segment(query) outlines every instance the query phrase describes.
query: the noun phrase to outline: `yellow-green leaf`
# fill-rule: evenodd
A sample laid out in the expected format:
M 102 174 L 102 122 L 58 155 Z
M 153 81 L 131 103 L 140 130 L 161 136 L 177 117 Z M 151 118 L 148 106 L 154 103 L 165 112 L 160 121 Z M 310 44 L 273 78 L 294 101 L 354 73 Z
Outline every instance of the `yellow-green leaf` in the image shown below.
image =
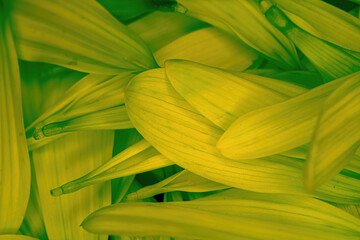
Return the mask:
M 349 240 L 359 239 L 360 233 L 360 220 L 329 204 L 312 198 L 275 194 L 260 194 L 236 190 L 229 190 L 214 196 L 197 200 L 184 202 L 150 203 L 121 203 L 106 207 L 93 213 L 84 220 L 82 226 L 88 231 L 100 234 L 111 234 L 137 236 L 154 236 L 158 235 L 193 239 L 216 240 L 222 239 L 233 240 L 246 240 L 250 239 L 259 240 L 285 239 L 298 240 L 336 240 L 340 239 Z
M 18 62 L 9 21 L 8 16 L 9 0 L 0 5 L 0 234 L 13 233 L 17 232 L 21 224 L 24 217 L 29 198 L 31 176 L 29 155 L 26 140 L 24 125 L 21 98 L 21 84 L 19 72 Z
M 15 0 L 14 7 L 11 15 L 14 23 L 14 29 L 17 49 L 19 53 L 19 58 L 30 61 L 37 61 L 50 63 L 85 72 L 104 74 L 116 74 L 128 70 L 137 72 L 145 70 L 156 66 L 155 62 L 150 51 L 142 39 L 117 20 L 98 3 L 94 0 L 65 1 L 57 0 L 39 0 L 35 1 L 27 0 Z
M 354 156 L 356 151 L 359 146 L 360 142 L 360 78 L 350 78 L 334 91 L 325 101 L 316 126 L 311 144 L 304 175 L 305 183 L 308 190 L 313 190 L 340 172 Z
M 318 116 L 322 107 L 323 102 L 330 93 L 348 79 L 352 78 L 360 79 L 360 73 L 356 73 L 352 75 L 338 79 L 310 90 L 303 94 L 277 104 L 252 111 L 238 118 L 228 129 L 217 143 L 217 148 L 226 156 L 233 159 L 251 158 L 262 157 L 286 151 L 302 145 L 309 142 Z
M 166 60 L 173 59 L 180 59 L 189 60 L 211 66 L 231 70 L 241 71 L 246 69 L 258 59 L 259 55 L 240 40 L 226 32 L 212 27 L 201 29 L 190 33 L 175 40 L 169 44 L 163 47 L 154 53 L 154 56 L 159 66 L 163 67 Z

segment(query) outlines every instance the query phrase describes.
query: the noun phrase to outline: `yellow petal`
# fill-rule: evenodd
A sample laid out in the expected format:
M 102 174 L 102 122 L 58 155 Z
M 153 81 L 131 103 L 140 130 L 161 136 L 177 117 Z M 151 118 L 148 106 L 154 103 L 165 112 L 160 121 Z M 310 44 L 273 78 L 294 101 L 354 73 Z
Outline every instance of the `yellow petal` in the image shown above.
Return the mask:
M 293 83 L 306 88 L 313 88 L 322 84 L 323 84 L 323 81 L 319 73 L 307 71 L 283 71 L 275 69 L 251 69 L 246 71 L 246 73 L 249 73 L 258 75 L 266 77 L 273 78 Z
M 32 1 L 28 0 L 16 0 L 14 6 L 12 13 L 17 49 L 19 53 L 19 58 L 30 61 L 37 61 L 50 63 L 85 72 L 104 74 L 116 74 L 125 70 L 140 71 L 151 68 L 155 66 L 155 62 L 148 48 L 140 37 L 133 33 L 125 26 L 117 20 L 98 3 L 94 0 L 84 0 L 67 2 L 47 0 Z
M 177 2 L 187 9 L 186 14 L 211 24 L 239 37 L 244 42 L 273 61 L 277 63 L 284 68 L 297 68 L 299 65 L 298 57 L 295 48 L 289 40 L 278 30 L 268 22 L 261 12 L 256 2 L 252 0 L 229 0 L 225 2 L 224 1 L 210 0 L 206 1 L 200 0 L 178 0 Z
M 30 236 L 18 235 L 12 235 L 8 234 L 10 235 L 0 235 L 0 240 L 38 240 L 37 238 L 29 237 Z
M 286 239 L 299 240 L 303 239 L 312 240 L 335 240 L 340 239 L 353 240 L 358 239 L 360 232 L 360 220 L 327 203 L 311 198 L 274 194 L 260 194 L 236 190 L 229 190 L 218 194 L 198 200 L 183 202 L 153 203 L 121 203 L 106 207 L 93 213 L 85 219 L 82 225 L 87 231 L 100 234 L 108 234 L 127 235 L 140 237 L 157 235 L 184 238 L 214 240 L 224 239 L 231 240 L 241 240 L 252 239 L 257 240 Z
M 34 131 L 33 135 L 36 140 L 45 137 L 49 137 L 60 133 L 79 130 L 104 129 L 118 129 L 131 127 L 124 105 L 124 89 L 128 81 L 135 75 L 129 72 L 125 72 L 115 76 L 111 76 L 90 74 L 80 80 L 64 93 L 64 95 L 54 105 L 49 108 L 31 124 L 27 128 L 27 132 Z
M 154 52 L 175 40 L 180 37 L 186 34 L 201 28 L 207 26 L 207 24 L 203 22 L 188 16 L 175 12 L 165 12 L 155 11 L 129 24 L 128 27 L 139 35 L 149 46 Z
M 344 48 L 355 51 L 360 52 L 360 19 L 352 16 L 346 12 L 330 4 L 323 1 L 317 0 L 288 1 L 286 0 L 270 0 L 275 3 L 276 3 L 278 7 L 285 11 L 285 12 L 292 21 L 301 28 L 315 36 Z
M 74 192 L 84 187 L 116 178 L 127 176 L 152 170 L 168 166 L 173 164 L 172 162 L 161 155 L 145 140 L 142 140 L 131 146 L 112 158 L 110 161 L 104 163 L 81 177 L 78 178 L 61 186 L 51 190 L 51 194 L 55 196 Z
M 32 152 L 38 186 L 41 205 L 46 229 L 49 239 L 68 239 L 99 240 L 107 239 L 107 236 L 97 236 L 83 231 L 80 227 L 81 220 L 87 215 L 94 210 L 111 203 L 110 185 L 106 183 L 88 188 L 74 194 L 59 198 L 55 198 L 50 195 L 50 190 L 56 186 L 79 176 L 90 170 L 111 158 L 112 153 L 113 131 L 94 131 L 92 132 L 86 132 L 72 133 Z
M 343 169 L 347 164 L 354 157 L 356 150 L 359 146 L 360 142 L 360 111 L 358 107 L 360 104 L 360 77 L 355 78 L 351 78 L 345 82 L 330 95 L 323 104 L 323 108 L 316 126 L 307 161 L 304 178 L 306 187 L 311 191 L 330 179 Z
M 233 161 L 223 156 L 215 146 L 223 131 L 201 115 L 178 94 L 166 78 L 163 69 L 153 69 L 137 75 L 128 85 L 125 95 L 125 99 L 130 119 L 136 128 L 148 142 L 164 156 L 178 165 L 200 176 L 225 185 L 260 192 L 287 193 L 304 194 L 305 189 L 301 180 L 303 163 L 301 160 L 277 155 L 265 158 L 253 159 L 246 159 L 239 161 Z M 335 179 L 317 190 L 314 194 L 320 198 L 331 199 L 336 202 L 358 202 L 360 196 L 356 186 L 358 181 L 355 172 L 354 175 L 340 175 Z
M 40 198 L 37 184 L 36 179 L 35 170 L 32 162 L 31 167 L 31 186 L 30 197 L 25 216 L 22 224 L 19 230 L 20 234 L 36 237 L 40 239 L 47 239 L 47 235 L 44 223 L 43 216 L 41 209 Z
M 195 192 L 205 192 L 219 190 L 229 188 L 228 186 L 214 182 L 192 173 L 186 170 L 177 173 L 173 175 L 158 183 L 144 187 L 137 191 L 126 196 L 126 200 L 141 199 L 151 197 L 158 194 L 176 191 Z
M 246 69 L 258 59 L 258 54 L 237 38 L 224 31 L 222 31 L 213 27 L 209 27 L 195 31 L 177 39 L 155 52 L 154 56 L 159 66 L 163 67 L 166 60 L 173 59 L 181 59 L 188 60 L 219 68 L 241 71 Z
M 0 5 L 0 167 L 0 234 L 11 233 L 16 233 L 18 230 L 24 217 L 29 198 L 30 190 L 30 178 L 31 176 L 29 155 L 26 140 L 21 100 L 21 86 L 18 63 L 7 11 L 9 2 L 8 1 Z
M 332 80 L 338 78 L 345 76 L 360 70 L 360 60 L 339 47 L 315 37 L 312 35 L 299 28 L 290 21 L 283 12 L 276 7 L 273 6 L 266 10 L 265 14 L 268 19 L 290 39 L 291 39 L 323 76 L 326 81 Z M 360 38 L 360 32 L 358 28 L 359 34 Z
M 324 100 L 332 91 L 338 87 L 349 78 L 360 78 L 360 72 L 353 75 L 341 78 L 315 88 L 303 94 L 280 103 L 250 112 L 242 116 L 235 121 L 224 134 L 218 142 L 217 146 L 225 156 L 234 159 L 253 158 L 266 156 L 286 151 L 302 145 L 309 142 Z
M 196 63 L 180 60 L 171 60 L 166 63 L 165 74 L 177 92 L 183 97 L 195 108 L 203 115 L 215 124 L 225 130 L 240 116 L 252 110 L 284 101 L 289 97 L 278 92 L 265 87 L 248 80 L 246 78 L 251 79 L 262 78 L 254 76 L 242 74 L 238 77 L 230 73 L 221 70 Z

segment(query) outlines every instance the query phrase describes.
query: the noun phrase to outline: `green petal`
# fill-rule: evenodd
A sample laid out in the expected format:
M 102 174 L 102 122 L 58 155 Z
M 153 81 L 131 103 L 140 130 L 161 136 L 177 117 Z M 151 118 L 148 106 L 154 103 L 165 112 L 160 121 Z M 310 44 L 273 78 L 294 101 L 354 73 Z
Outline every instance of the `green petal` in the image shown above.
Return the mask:
M 327 96 L 349 78 L 360 78 L 360 72 L 353 75 L 341 78 L 315 88 L 303 94 L 280 103 L 260 109 L 255 110 L 242 116 L 236 120 L 224 134 L 218 142 L 217 146 L 225 156 L 233 159 L 254 158 L 266 156 L 286 151 L 302 145 L 309 142 L 318 116 L 322 107 L 323 102 Z
M 360 52 L 360 20 L 352 16 L 346 12 L 323 1 L 317 0 L 287 1 L 289 0 L 270 0 L 273 2 L 286 13 L 289 18 L 297 25 L 301 28 L 315 36 L 337 45 L 344 48 L 355 51 Z
M 180 37 L 205 26 L 207 26 L 207 24 L 188 16 L 179 13 L 173 12 L 160 12 L 156 11 L 141 18 L 135 21 L 128 25 L 128 27 L 139 35 L 148 45 L 152 51 L 156 51 Z
M 68 193 L 74 192 L 84 187 L 116 178 L 127 176 L 152 170 L 172 165 L 173 163 L 160 154 L 148 143 L 144 139 L 128 148 L 112 158 L 111 160 L 101 165 L 83 176 L 65 184 L 51 191 L 51 195 L 57 196 Z
M 294 25 L 285 15 L 282 11 L 273 6 L 267 9 L 265 14 L 268 19 L 285 34 L 288 38 L 292 40 L 295 44 L 314 65 L 327 81 L 342 77 L 360 70 L 360 59 L 357 58 L 348 53 L 343 49 L 317 38 Z
M 100 234 L 112 234 L 136 236 L 154 236 L 158 235 L 184 238 L 209 239 L 215 240 L 222 239 L 234 240 L 249 239 L 267 240 L 274 239 L 309 239 L 317 240 L 358 239 L 360 232 L 360 220 L 327 203 L 311 198 L 272 194 L 259 194 L 235 190 L 230 193 L 224 192 L 217 195 L 193 201 L 183 202 L 155 203 L 122 203 L 106 207 L 93 213 L 84 220 L 82 226 L 88 231 Z
M 353 157 L 360 143 L 360 111 L 358 107 L 360 104 L 360 77 L 354 77 L 346 81 L 329 96 L 323 104 L 323 108 L 316 126 L 307 161 L 304 178 L 307 189 L 312 190 L 330 179 L 343 169 Z
M 129 116 L 135 127 L 142 135 L 147 140 L 163 155 L 178 165 L 204 178 L 230 186 L 258 192 L 289 193 L 304 194 L 305 189 L 301 180 L 303 163 L 301 160 L 277 155 L 261 159 L 249 159 L 238 161 L 233 161 L 223 156 L 215 146 L 223 131 L 201 115 L 179 95 L 167 80 L 163 69 L 154 69 L 137 75 L 128 85 L 125 96 Z M 355 176 L 339 175 L 336 179 L 321 187 L 314 195 L 336 202 L 358 202 L 360 193 L 357 189 L 357 176 L 354 172 Z
M 24 217 L 29 198 L 31 176 L 29 155 L 26 141 L 21 100 L 21 85 L 17 57 L 6 10 L 4 9 L 9 5 L 0 5 L 0 146 L 0 227 L 0 233 L 16 233 L 18 230 Z M 2 4 L 7 4 L 11 2 L 6 2 Z
M 154 67 L 155 63 L 149 50 L 143 41 L 138 36 L 127 29 L 128 28 L 119 22 L 98 3 L 94 0 L 83 0 L 70 2 L 43 0 L 36 1 L 24 0 L 16 0 L 14 6 L 12 14 L 16 43 L 20 58 L 29 61 L 37 61 L 50 63 L 81 71 L 102 74 L 116 74 L 125 70 L 140 71 Z
M 228 186 L 214 182 L 192 173 L 186 170 L 180 172 L 173 175 L 158 183 L 151 185 L 145 187 L 137 191 L 126 196 L 126 200 L 141 199 L 151 197 L 158 194 L 176 191 L 195 192 L 205 192 L 219 190 L 229 188 Z
M 240 116 L 255 109 L 270 105 L 287 100 L 288 97 L 285 95 L 256 83 L 250 80 L 256 79 L 261 81 L 266 84 L 266 79 L 259 77 L 243 74 L 245 73 L 238 74 L 239 77 L 227 72 L 196 63 L 180 60 L 167 61 L 165 70 L 167 77 L 177 92 L 183 97 L 204 116 L 218 126 L 225 130 Z
M 49 239 L 65 239 L 102 240 L 107 239 L 107 236 L 99 236 L 87 233 L 82 230 L 79 225 L 84 217 L 94 210 L 111 203 L 110 185 L 106 183 L 88 188 L 74 194 L 59 198 L 55 198 L 50 195 L 50 189 L 79 176 L 96 167 L 112 157 L 113 131 L 94 131 L 92 132 L 82 132 L 70 134 L 32 152 L 39 192 L 41 205 L 46 229 Z
M 154 53 L 154 56 L 159 66 L 163 67 L 166 60 L 173 59 L 180 59 L 189 60 L 211 66 L 231 70 L 236 70 L 241 71 L 246 69 L 258 59 L 258 55 L 253 50 L 233 36 L 226 32 L 217 29 L 213 27 L 209 27 L 195 31 L 177 39 Z
M 273 61 L 277 63 L 284 68 L 296 68 L 299 66 L 297 54 L 295 48 L 289 40 L 284 35 L 268 22 L 261 12 L 255 0 L 245 0 L 241 1 L 235 0 L 230 0 L 225 2 L 214 0 L 205 1 L 201 0 L 177 0 L 177 2 L 187 9 L 187 14 L 194 17 L 209 23 L 239 37 L 244 42 Z

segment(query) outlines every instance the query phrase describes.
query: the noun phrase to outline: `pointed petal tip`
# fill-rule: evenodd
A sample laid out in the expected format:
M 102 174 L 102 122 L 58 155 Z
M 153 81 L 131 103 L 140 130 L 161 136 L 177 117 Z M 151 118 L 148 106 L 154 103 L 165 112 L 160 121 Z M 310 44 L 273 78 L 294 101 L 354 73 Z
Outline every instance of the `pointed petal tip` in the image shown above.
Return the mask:
M 231 149 L 229 149 L 229 145 L 231 148 L 231 143 L 232 141 L 228 139 L 225 132 L 219 139 L 217 142 L 215 147 L 219 150 L 222 155 L 226 157 L 234 160 L 234 157 L 232 153 L 231 154 Z

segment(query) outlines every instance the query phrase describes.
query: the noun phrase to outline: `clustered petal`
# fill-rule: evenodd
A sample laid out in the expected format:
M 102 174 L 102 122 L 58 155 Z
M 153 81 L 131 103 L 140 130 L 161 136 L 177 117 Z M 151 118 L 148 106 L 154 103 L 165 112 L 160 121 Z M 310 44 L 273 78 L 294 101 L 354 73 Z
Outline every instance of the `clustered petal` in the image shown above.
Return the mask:
M 324 0 L 123 0 L 0 0 L 0 240 L 213 240 L 360 240 L 360 0 L 330 1 Z

